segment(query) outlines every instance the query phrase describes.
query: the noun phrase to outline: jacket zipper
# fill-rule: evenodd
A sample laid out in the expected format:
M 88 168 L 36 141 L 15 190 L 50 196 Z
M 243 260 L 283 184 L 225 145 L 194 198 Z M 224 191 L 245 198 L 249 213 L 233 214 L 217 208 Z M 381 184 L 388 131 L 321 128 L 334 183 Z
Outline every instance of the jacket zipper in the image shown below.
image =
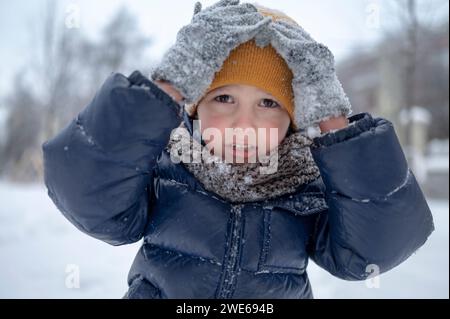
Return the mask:
M 224 298 L 225 299 L 231 298 L 233 292 L 233 288 L 236 277 L 239 271 L 238 266 L 238 258 L 240 254 L 242 234 L 242 209 L 243 205 L 232 205 L 231 212 L 232 216 L 231 217 L 230 237 L 227 246 L 223 270 L 224 271 L 219 289 L 217 296 L 220 299 Z

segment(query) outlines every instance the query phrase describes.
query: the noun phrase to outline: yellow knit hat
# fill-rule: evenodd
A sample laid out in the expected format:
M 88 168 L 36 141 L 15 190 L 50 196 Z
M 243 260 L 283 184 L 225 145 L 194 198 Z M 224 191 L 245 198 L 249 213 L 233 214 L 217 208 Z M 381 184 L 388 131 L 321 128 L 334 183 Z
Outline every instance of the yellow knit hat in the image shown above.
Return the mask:
M 291 119 L 291 123 L 295 128 L 294 113 L 294 95 L 292 87 L 293 74 L 285 61 L 270 44 L 262 48 L 256 45 L 255 40 L 253 39 L 240 45 L 231 51 L 229 55 L 223 64 L 221 70 L 216 73 L 213 81 L 207 90 L 204 96 L 214 89 L 227 85 L 236 84 L 248 84 L 259 88 L 269 93 L 277 99 L 287 111 Z M 265 16 L 271 16 L 274 20 L 281 19 L 295 24 L 297 23 L 281 12 L 254 4 L 258 11 Z M 200 102 L 194 105 L 188 106 L 190 108 L 189 113 L 194 114 L 197 106 Z

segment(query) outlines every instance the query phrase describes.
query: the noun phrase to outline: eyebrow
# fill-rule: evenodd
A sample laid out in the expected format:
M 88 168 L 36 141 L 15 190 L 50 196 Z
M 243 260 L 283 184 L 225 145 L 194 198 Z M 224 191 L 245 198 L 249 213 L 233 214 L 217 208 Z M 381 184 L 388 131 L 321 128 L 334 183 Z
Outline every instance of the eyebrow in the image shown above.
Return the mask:
M 231 94 L 234 92 L 229 92 L 234 90 L 228 87 L 221 87 L 209 92 L 208 96 L 209 95 L 214 95 L 220 93 L 224 93 L 224 90 L 227 94 Z M 262 91 L 259 92 L 263 92 L 259 94 L 266 96 L 266 98 L 267 98 L 271 99 L 280 104 L 282 104 L 276 98 L 269 93 Z

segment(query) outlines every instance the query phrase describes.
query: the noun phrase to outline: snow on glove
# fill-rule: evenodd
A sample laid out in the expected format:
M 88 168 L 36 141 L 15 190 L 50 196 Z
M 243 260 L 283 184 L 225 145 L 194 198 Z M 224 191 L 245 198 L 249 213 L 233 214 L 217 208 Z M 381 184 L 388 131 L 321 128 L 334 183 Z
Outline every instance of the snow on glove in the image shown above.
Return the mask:
M 240 0 L 222 0 L 202 11 L 200 2 L 196 3 L 191 23 L 181 28 L 178 32 L 176 42 L 166 53 L 161 62 L 151 73 L 151 79 L 169 81 L 184 97 L 186 103 L 195 103 L 199 101 L 214 79 L 215 73 L 219 71 L 232 49 L 245 42 L 254 38 L 261 28 L 271 22 L 271 17 L 265 17 L 258 13 L 256 7 L 248 3 L 239 4 Z
M 310 35 L 299 26 L 285 21 L 275 21 L 268 26 L 271 36 L 271 44 L 284 59 L 293 72 L 293 77 L 292 84 L 295 102 L 295 119 L 298 128 L 303 129 L 313 126 L 317 126 L 319 122 L 327 119 L 333 117 L 350 115 L 352 112 L 350 103 L 336 75 L 334 57 L 330 50 L 324 45 L 315 41 Z

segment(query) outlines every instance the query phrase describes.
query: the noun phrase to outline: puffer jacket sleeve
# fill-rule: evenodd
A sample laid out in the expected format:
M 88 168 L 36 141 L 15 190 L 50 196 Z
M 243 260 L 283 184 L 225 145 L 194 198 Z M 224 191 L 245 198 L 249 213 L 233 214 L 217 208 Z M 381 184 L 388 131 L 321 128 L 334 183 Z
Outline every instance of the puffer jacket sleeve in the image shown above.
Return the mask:
M 383 273 L 401 263 L 422 246 L 434 229 L 432 215 L 423 194 L 413 173 L 409 168 L 392 123 L 382 118 L 374 118 L 368 113 L 360 113 L 349 118 L 350 125 L 343 129 L 325 134 L 315 138 L 311 147 L 311 153 L 321 173 L 326 200 L 329 209 L 319 214 L 316 219 L 315 229 L 309 244 L 310 257 L 318 265 L 337 277 L 347 280 L 363 280 L 372 274 Z
M 158 156 L 166 145 L 171 132 L 181 121 L 181 106 L 138 71 L 127 77 L 119 73 L 113 73 L 108 77 L 91 102 L 58 134 L 43 144 L 44 166 L 44 180 L 50 197 L 65 217 L 79 229 L 89 235 L 113 245 L 121 245 L 135 242 L 142 238 L 148 219 L 152 187 L 152 172 Z

